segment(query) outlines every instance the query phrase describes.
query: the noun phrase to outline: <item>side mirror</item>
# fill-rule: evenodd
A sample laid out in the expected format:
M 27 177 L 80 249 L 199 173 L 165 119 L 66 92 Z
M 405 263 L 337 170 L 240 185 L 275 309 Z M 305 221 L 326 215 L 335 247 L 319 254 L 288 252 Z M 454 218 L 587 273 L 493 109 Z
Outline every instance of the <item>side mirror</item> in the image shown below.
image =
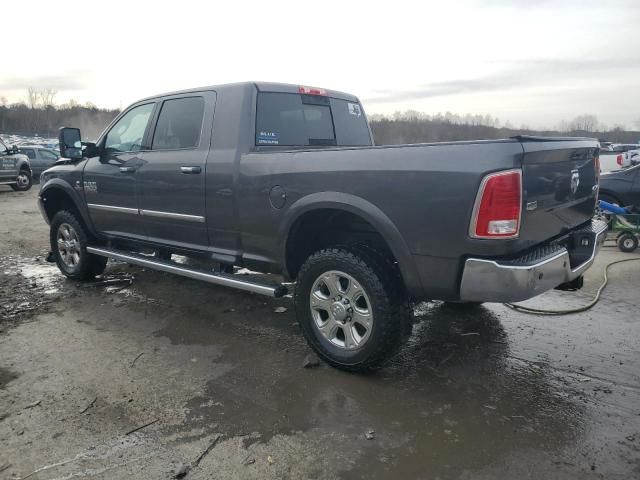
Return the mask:
M 81 159 L 83 156 L 82 151 L 81 134 L 78 128 L 61 127 L 59 131 L 59 146 L 61 157 L 72 159 Z
M 9 147 L 8 152 L 10 155 L 14 155 L 19 153 L 19 150 L 17 146 L 16 145 L 12 145 L 14 146 Z

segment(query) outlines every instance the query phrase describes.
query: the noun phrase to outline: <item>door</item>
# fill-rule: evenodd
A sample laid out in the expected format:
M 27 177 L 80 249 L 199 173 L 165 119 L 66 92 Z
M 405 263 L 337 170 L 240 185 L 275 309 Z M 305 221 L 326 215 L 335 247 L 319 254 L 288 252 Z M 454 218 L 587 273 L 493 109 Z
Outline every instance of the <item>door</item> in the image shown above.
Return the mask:
M 33 177 L 37 177 L 42 170 L 38 170 L 39 164 L 35 148 L 27 148 L 19 147 L 19 153 L 27 156 L 29 160 L 32 171 Z
M 141 151 L 146 144 L 150 122 L 155 106 L 154 101 L 132 107 L 119 118 L 100 143 L 100 156 L 88 159 L 84 172 L 83 183 L 85 197 L 93 224 L 98 231 L 106 234 L 140 239 L 144 239 L 145 233 L 140 221 L 136 184 L 136 173 L 143 161 Z
M 9 153 L 9 151 L 3 142 L 0 139 L 0 183 L 15 182 L 18 173 L 17 166 L 17 158 L 13 155 Z
M 140 199 L 140 211 L 142 222 L 149 240 L 185 248 L 204 249 L 209 246 L 205 217 L 205 177 L 206 161 L 209 151 L 215 92 L 199 92 L 165 98 L 158 109 L 149 149 L 143 153 L 143 164 L 136 174 Z

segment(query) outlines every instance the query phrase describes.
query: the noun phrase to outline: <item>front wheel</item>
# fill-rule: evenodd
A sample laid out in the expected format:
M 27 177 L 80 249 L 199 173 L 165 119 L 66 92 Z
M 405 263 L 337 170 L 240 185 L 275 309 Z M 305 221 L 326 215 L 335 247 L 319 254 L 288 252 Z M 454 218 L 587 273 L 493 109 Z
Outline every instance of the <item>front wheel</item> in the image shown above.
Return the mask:
M 11 188 L 15 191 L 27 191 L 31 188 L 32 184 L 32 176 L 30 172 L 26 170 L 21 170 L 16 178 L 16 183 L 11 185 Z
M 89 280 L 102 273 L 106 269 L 107 258 L 91 254 L 86 251 L 88 243 L 89 234 L 73 212 L 64 210 L 55 214 L 51 222 L 50 237 L 51 247 L 55 261 L 63 274 L 69 278 L 76 280 Z
M 332 248 L 319 251 L 310 256 L 301 268 L 295 293 L 295 304 L 297 316 L 304 335 L 311 348 L 328 363 L 336 367 L 353 371 L 370 369 L 378 366 L 394 354 L 410 331 L 411 325 L 407 302 L 399 293 L 402 289 L 394 283 L 398 281 L 388 267 L 364 251 Z

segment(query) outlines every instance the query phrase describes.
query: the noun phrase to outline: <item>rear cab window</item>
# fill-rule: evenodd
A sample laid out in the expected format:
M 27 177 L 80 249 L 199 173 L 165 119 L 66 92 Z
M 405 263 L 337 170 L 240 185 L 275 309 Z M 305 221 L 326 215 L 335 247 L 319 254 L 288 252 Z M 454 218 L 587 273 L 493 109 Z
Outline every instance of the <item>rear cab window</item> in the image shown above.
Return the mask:
M 256 108 L 256 128 L 255 145 L 259 147 L 312 147 L 335 146 L 371 146 L 372 142 L 367 122 L 359 103 L 322 95 L 314 95 L 295 93 L 269 92 L 258 92 Z

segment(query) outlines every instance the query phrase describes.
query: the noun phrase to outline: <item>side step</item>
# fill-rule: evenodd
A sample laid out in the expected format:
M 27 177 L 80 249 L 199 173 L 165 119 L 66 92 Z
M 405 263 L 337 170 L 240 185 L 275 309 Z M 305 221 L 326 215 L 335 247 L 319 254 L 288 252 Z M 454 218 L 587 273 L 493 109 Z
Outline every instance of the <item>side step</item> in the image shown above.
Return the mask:
M 240 280 L 233 275 L 227 274 L 210 272 L 200 269 L 181 266 L 169 261 L 165 261 L 154 257 L 147 257 L 138 254 L 103 248 L 93 247 L 86 247 L 87 252 L 92 254 L 106 257 L 141 266 L 203 281 L 214 284 L 233 288 L 278 298 L 287 294 L 289 290 L 283 285 L 271 285 L 243 280 Z

